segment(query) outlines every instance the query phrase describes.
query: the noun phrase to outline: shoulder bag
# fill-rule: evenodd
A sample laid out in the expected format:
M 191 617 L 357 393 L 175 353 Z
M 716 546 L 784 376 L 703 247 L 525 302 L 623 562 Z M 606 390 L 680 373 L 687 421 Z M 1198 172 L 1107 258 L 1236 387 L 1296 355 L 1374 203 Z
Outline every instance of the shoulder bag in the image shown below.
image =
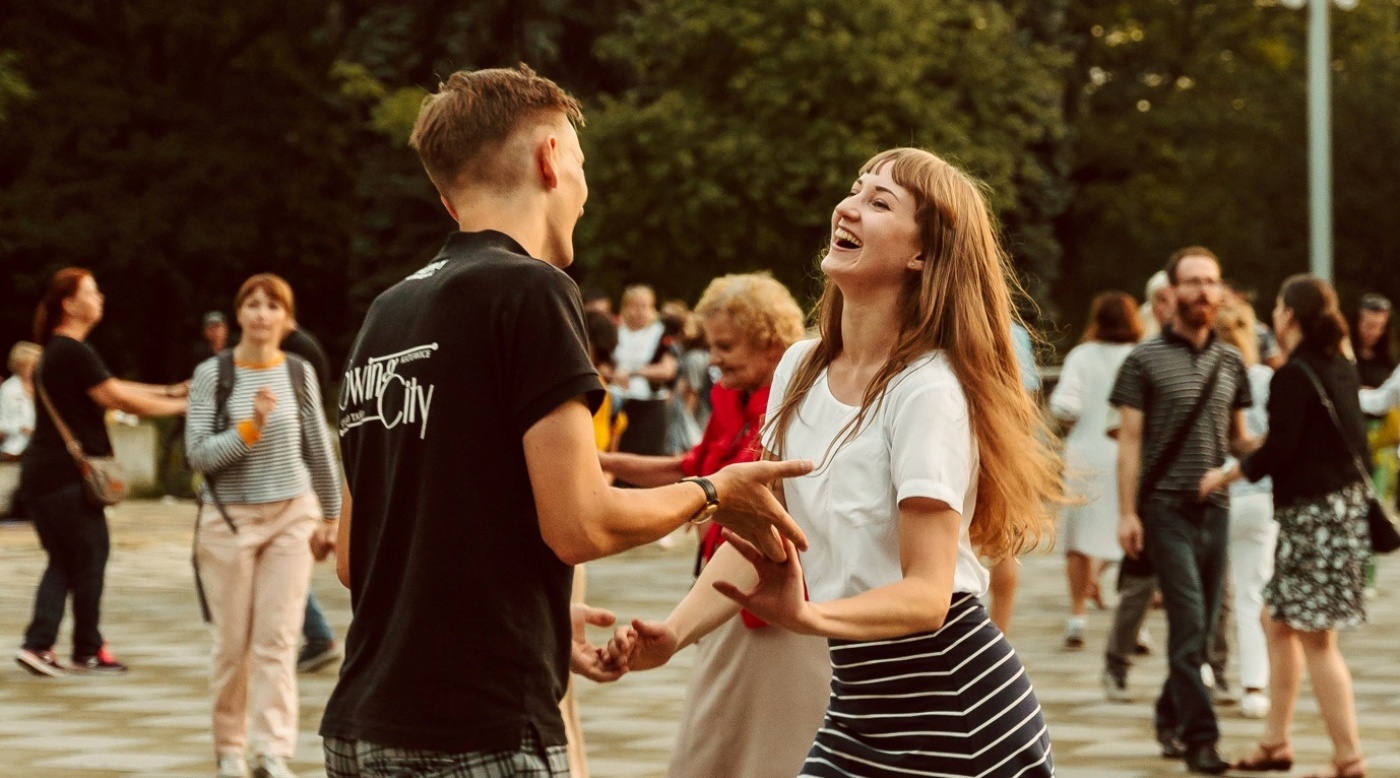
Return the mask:
M 85 455 L 79 443 L 56 410 L 39 377 L 40 372 L 37 366 L 34 375 L 36 386 L 47 412 L 54 423 L 81 475 L 85 495 L 90 503 L 99 506 L 107 506 L 119 504 L 128 495 L 128 482 L 124 469 L 114 457 L 92 457 Z
M 1370 530 L 1371 546 L 1375 553 L 1390 553 L 1400 547 L 1400 531 L 1397 527 L 1397 520 L 1392 511 L 1376 494 L 1372 478 L 1361 457 L 1353 451 L 1353 462 L 1366 490 L 1368 506 L 1366 520 Z M 1342 425 L 1332 402 L 1316 372 L 1302 360 L 1298 360 L 1299 365 L 1312 383 L 1344 444 L 1350 447 Z

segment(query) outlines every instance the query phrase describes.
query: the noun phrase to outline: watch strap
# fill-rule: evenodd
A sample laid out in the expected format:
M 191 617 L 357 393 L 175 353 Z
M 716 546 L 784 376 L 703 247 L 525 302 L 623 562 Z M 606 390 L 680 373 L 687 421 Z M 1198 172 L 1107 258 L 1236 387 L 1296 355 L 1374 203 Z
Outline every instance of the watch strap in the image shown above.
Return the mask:
M 719 500 L 717 491 L 713 484 L 707 478 L 699 477 L 688 477 L 681 479 L 681 482 L 689 482 L 698 484 L 705 492 L 707 506 L 718 506 Z

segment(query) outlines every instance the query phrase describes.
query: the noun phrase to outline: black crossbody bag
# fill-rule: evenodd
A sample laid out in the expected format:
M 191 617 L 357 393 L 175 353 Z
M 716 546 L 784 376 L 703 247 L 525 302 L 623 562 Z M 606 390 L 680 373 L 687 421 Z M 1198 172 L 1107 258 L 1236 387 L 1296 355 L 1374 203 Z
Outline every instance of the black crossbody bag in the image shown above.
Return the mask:
M 1383 554 L 1392 552 L 1400 547 L 1400 531 L 1397 527 L 1397 520 L 1391 509 L 1376 495 L 1371 475 L 1360 456 L 1353 451 L 1353 462 L 1366 490 L 1368 506 L 1366 520 L 1370 531 L 1371 545 L 1374 552 Z M 1299 365 L 1312 383 L 1344 444 L 1350 447 L 1341 422 L 1329 395 L 1316 372 L 1303 361 L 1298 360 Z

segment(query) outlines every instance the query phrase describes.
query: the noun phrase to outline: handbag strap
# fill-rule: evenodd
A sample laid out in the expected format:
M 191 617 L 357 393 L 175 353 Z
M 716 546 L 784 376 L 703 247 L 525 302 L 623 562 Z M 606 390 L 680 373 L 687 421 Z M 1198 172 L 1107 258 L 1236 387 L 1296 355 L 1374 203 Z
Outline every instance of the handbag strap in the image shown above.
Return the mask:
M 1212 370 L 1204 385 L 1203 390 L 1196 400 L 1183 422 L 1174 431 L 1172 439 L 1162 450 L 1147 473 L 1140 480 L 1138 494 L 1139 502 L 1152 490 L 1166 473 L 1196 422 L 1209 398 L 1213 395 L 1224 360 L 1224 351 L 1220 350 Z
M 1351 450 L 1351 445 L 1347 439 L 1343 426 L 1332 402 L 1319 377 L 1312 367 L 1300 358 L 1296 362 L 1313 385 L 1336 430 L 1341 438 L 1344 446 Z M 1365 466 L 1360 456 L 1353 449 L 1352 454 L 1353 462 L 1368 492 L 1374 496 L 1371 474 Z
M 34 382 L 47 412 L 64 442 L 65 446 L 80 470 L 85 467 L 85 456 L 80 445 L 60 415 L 43 385 L 41 374 L 43 363 L 41 358 L 34 371 Z

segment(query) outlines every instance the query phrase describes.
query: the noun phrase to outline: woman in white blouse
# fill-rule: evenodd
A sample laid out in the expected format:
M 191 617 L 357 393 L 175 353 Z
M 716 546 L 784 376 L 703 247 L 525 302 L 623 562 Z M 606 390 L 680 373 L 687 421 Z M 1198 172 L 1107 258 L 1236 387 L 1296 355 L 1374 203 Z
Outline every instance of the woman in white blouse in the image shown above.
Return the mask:
M 666 623 L 634 623 L 617 634 L 610 648 L 637 669 L 655 665 L 744 608 L 773 625 L 828 639 L 833 675 L 828 712 L 801 771 L 801 776 L 881 778 L 933 775 L 1036 778 L 1054 775 L 1048 732 L 1024 667 L 979 601 L 990 579 L 977 554 L 1002 559 L 1035 546 L 1046 528 L 1045 506 L 1059 497 L 1058 467 L 1037 409 L 1020 382 L 1011 341 L 1013 280 L 979 185 L 926 150 L 902 148 L 879 153 L 862 167 L 850 193 L 833 210 L 830 246 L 821 262 L 826 284 L 818 315 L 819 338 L 792 345 L 775 371 L 763 440 L 766 452 L 820 462 L 812 475 L 780 481 L 776 490 L 811 542 L 801 560 L 790 542 L 783 562 L 770 561 L 749 544 L 730 536 Z
M 1120 366 L 1142 334 L 1142 325 L 1137 313 L 1137 303 L 1127 292 L 1109 291 L 1097 295 L 1091 304 L 1090 319 L 1080 344 L 1067 354 L 1059 380 L 1049 400 L 1051 412 L 1068 431 L 1065 448 L 1068 488 L 1075 501 L 1062 509 L 1067 574 L 1071 608 L 1064 639 L 1065 648 L 1076 650 L 1083 648 L 1087 599 L 1099 599 L 1099 579 L 1103 570 L 1123 556 L 1117 537 L 1116 469 L 1117 441 L 1107 435 L 1108 398 Z
M 15 344 L 9 352 L 8 368 L 12 375 L 0 385 L 0 461 L 11 462 L 18 461 L 28 444 L 36 423 L 33 377 L 34 368 L 42 355 L 42 349 L 37 345 L 24 340 Z

